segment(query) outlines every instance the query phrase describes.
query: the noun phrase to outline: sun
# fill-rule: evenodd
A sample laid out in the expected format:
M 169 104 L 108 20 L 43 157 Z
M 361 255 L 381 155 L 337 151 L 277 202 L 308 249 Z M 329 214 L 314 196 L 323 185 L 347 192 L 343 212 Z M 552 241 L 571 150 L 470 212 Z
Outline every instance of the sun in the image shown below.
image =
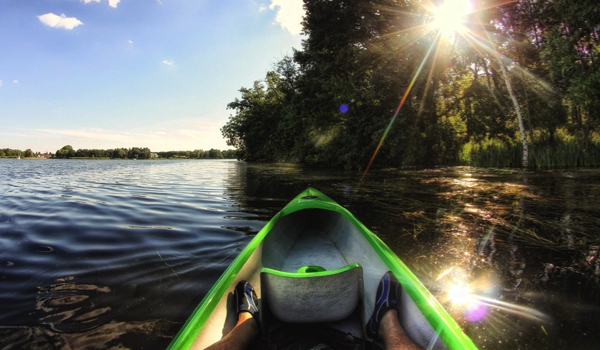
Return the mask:
M 467 15 L 473 11 L 473 6 L 470 0 L 445 0 L 442 5 L 434 7 L 431 11 L 434 20 L 429 24 L 432 28 L 439 31 L 443 37 L 451 37 L 456 33 L 460 33 L 464 28 L 464 24 L 467 19 Z

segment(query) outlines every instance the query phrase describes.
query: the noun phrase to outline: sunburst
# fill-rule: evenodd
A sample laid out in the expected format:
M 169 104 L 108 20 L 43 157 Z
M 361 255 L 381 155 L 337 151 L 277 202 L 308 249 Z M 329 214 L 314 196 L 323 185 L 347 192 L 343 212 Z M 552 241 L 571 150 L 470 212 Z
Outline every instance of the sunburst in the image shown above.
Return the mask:
M 461 33 L 465 30 L 465 24 L 467 20 L 467 16 L 473 11 L 473 6 L 470 0 L 446 0 L 439 6 L 435 6 L 430 10 L 434 19 L 430 24 L 431 28 L 439 31 L 442 37 L 448 38 Z

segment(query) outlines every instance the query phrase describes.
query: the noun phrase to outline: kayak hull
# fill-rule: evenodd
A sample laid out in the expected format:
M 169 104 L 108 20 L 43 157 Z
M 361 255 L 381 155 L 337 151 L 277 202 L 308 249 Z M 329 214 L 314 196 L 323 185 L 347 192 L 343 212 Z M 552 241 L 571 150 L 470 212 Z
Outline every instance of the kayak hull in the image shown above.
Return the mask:
M 350 266 L 360 266 L 360 306 L 347 318 L 330 324 L 334 327 L 363 339 L 365 325 L 373 311 L 377 286 L 384 273 L 391 271 L 403 286 L 399 316 L 401 325 L 413 340 L 427 349 L 476 349 L 472 342 L 416 277 L 384 243 L 356 219 L 352 214 L 319 191 L 309 188 L 296 197 L 270 221 L 266 225 L 231 264 L 193 313 L 172 342 L 169 349 L 203 349 L 219 340 L 233 328 L 237 319 L 233 298 L 233 290 L 239 281 L 246 280 L 252 284 L 261 303 L 263 302 L 263 286 L 261 282 L 261 272 L 270 271 L 276 271 L 280 275 L 292 278 L 303 277 L 298 271 L 314 265 L 325 271 L 318 273 L 328 275 L 327 271 L 332 271 Z M 263 327 L 268 327 L 268 322 L 263 322 Z

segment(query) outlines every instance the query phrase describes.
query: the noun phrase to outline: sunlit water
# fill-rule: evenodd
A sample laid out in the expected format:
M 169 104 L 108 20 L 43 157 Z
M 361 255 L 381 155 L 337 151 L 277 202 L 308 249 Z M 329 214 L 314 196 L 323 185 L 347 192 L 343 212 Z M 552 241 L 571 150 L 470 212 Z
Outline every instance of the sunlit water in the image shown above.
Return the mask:
M 311 186 L 319 189 L 350 210 L 394 250 L 452 314 L 481 349 L 596 349 L 600 343 L 600 270 L 598 260 L 600 237 L 600 171 L 561 171 L 533 173 L 463 168 L 409 171 L 395 169 L 371 170 L 360 184 L 361 173 L 277 165 L 258 165 L 214 160 L 168 161 L 6 160 L 0 159 L 0 349 L 58 349 L 165 348 L 200 300 L 232 260 L 272 216 L 304 188 Z

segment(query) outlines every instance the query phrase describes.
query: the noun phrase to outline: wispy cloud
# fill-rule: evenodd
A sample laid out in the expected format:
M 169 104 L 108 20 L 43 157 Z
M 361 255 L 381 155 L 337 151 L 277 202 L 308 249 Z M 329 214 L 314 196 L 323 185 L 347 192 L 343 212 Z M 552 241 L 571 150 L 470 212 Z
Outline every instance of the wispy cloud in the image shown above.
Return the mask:
M 71 30 L 76 27 L 83 24 L 81 21 L 74 17 L 66 17 L 63 13 L 59 16 L 52 13 L 48 13 L 43 15 L 37 16 L 40 21 L 44 24 L 51 27 L 56 28 L 63 28 L 69 30 Z
M 29 139 L 51 140 L 58 145 L 70 144 L 75 148 L 91 148 L 108 149 L 118 147 L 149 147 L 152 151 L 183 149 L 192 149 L 199 148 L 206 149 L 224 147 L 224 143 L 217 131 L 222 125 L 210 126 L 202 125 L 202 127 L 195 125 L 195 130 L 187 126 L 183 120 L 184 128 L 168 129 L 152 126 L 133 132 L 95 128 L 59 129 L 36 129 L 28 130 L 27 135 Z M 0 135 L 17 139 L 21 137 L 18 132 L 8 133 L 0 130 Z
M 0 80 L 0 87 L 2 87 L 2 80 Z
M 32 135 L 29 133 L 10 132 L 8 132 L 0 131 L 0 135 L 9 138 L 7 137 L 20 138 L 32 138 Z
M 164 60 L 161 62 L 166 65 L 171 66 L 173 65 L 173 62 L 172 61 Z
M 83 128 L 81 129 L 36 129 L 33 131 L 45 136 L 57 135 L 70 137 L 71 139 L 79 141 L 90 141 L 91 144 L 93 140 L 106 142 L 108 144 L 117 144 L 132 145 L 139 144 L 144 140 L 154 137 L 151 133 L 141 133 L 119 132 L 109 130 L 94 128 Z
M 14 85 L 15 84 L 18 84 L 18 80 L 13 80 Z
M 132 45 L 133 43 L 133 41 L 132 40 L 128 40 L 128 44 Z
M 108 3 L 110 7 L 117 8 L 117 4 L 121 1 L 119 0 L 108 0 Z M 100 3 L 102 1 L 100 0 L 81 0 L 82 3 L 88 4 L 92 2 Z
M 276 12 L 276 16 L 275 21 L 280 24 L 282 28 L 288 30 L 291 34 L 296 35 L 300 34 L 302 28 L 301 24 L 303 16 L 305 12 L 303 6 L 303 0 L 271 0 L 271 3 L 268 8 Z M 265 6 L 261 6 L 259 10 L 263 11 Z

